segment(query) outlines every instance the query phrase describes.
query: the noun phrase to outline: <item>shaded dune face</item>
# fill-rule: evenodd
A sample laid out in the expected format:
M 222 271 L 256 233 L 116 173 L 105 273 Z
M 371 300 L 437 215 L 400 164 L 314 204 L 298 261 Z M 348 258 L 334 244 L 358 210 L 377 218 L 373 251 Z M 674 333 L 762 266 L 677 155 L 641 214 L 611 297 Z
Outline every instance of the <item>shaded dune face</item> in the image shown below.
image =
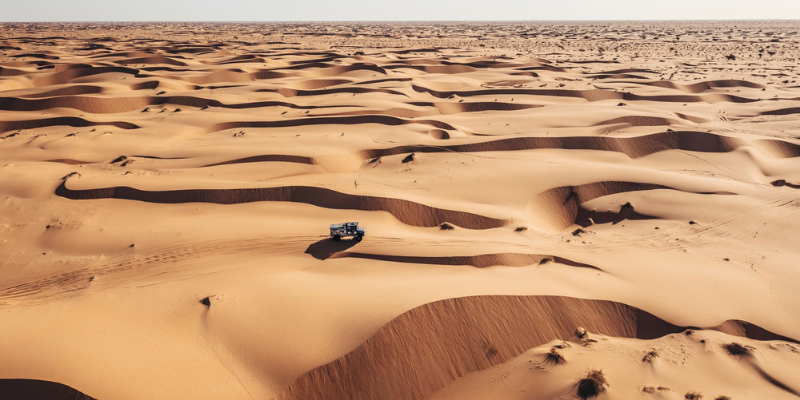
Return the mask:
M 238 204 L 253 202 L 268 201 L 296 202 L 334 209 L 345 209 L 389 212 L 400 221 L 409 225 L 433 227 L 448 221 L 463 227 L 473 229 L 489 229 L 503 225 L 504 221 L 465 212 L 440 209 L 401 199 L 351 195 L 322 188 L 308 187 L 289 187 L 242 189 L 206 189 L 163 191 L 145 191 L 127 187 L 79 190 L 71 190 L 66 188 L 66 179 L 56 190 L 56 195 L 74 200 L 107 199 L 113 198 L 166 204 L 191 203 Z
M 553 262 L 580 268 L 586 268 L 598 270 L 600 269 L 591 265 L 570 260 L 559 256 L 535 254 L 510 253 L 484 254 L 472 256 L 456 256 L 434 257 L 393 255 L 372 254 L 355 252 L 336 252 L 324 258 L 355 258 L 402 263 L 439 265 L 469 265 L 478 268 L 484 268 L 494 266 L 504 266 L 519 267 Z
M 439 91 L 421 86 L 412 86 L 415 91 L 428 93 L 438 98 L 447 98 L 452 96 L 467 97 L 483 95 L 515 95 L 546 96 L 576 98 L 592 101 L 615 100 L 646 101 L 653 101 L 671 103 L 690 103 L 727 101 L 737 103 L 750 103 L 758 100 L 729 95 L 716 95 L 710 96 L 688 95 L 650 96 L 598 90 L 547 90 L 493 89 L 477 91 Z
M 652 184 L 629 182 L 599 182 L 577 186 L 553 188 L 540 194 L 530 203 L 531 212 L 550 222 L 550 224 L 557 232 L 576 224 L 586 227 L 592 224 L 587 221 L 592 218 L 593 223 L 600 223 L 617 222 L 623 219 L 639 219 L 654 218 L 638 213 L 632 209 L 621 208 L 618 213 L 609 212 L 603 213 L 585 209 L 580 205 L 593 199 L 618 193 L 662 189 L 671 189 L 665 186 Z
M 9 400 L 25 400 L 36 399 L 59 400 L 96 400 L 72 388 L 58 383 L 38 380 L 16 379 L 0 379 L 0 399 Z
M 582 327 L 589 332 L 608 336 L 649 340 L 685 330 L 634 307 L 614 302 L 551 296 L 484 296 L 450 299 L 428 304 L 409 311 L 386 325 L 356 350 L 329 364 L 320 367 L 302 376 L 281 393 L 280 399 L 425 399 L 459 377 L 502 363 L 526 350 L 557 339 L 568 340 L 575 338 L 576 328 Z M 714 329 L 730 334 L 769 340 L 791 340 L 743 322 L 728 321 Z
M 388 156 L 410 152 L 432 153 L 449 152 L 464 152 L 515 151 L 541 149 L 593 150 L 618 152 L 633 158 L 638 158 L 668 150 L 679 150 L 710 153 L 730 152 L 741 146 L 753 146 L 766 150 L 779 149 L 778 157 L 800 157 L 800 145 L 780 140 L 761 139 L 752 141 L 733 138 L 703 132 L 683 131 L 681 132 L 665 132 L 628 138 L 592 137 L 565 137 L 561 138 L 521 137 L 485 141 L 477 143 L 437 146 L 404 146 L 381 149 L 365 150 L 366 157 Z
M 17 121 L 4 121 L 0 122 L 0 131 L 5 132 L 14 130 L 33 129 L 44 127 L 55 126 L 86 127 L 102 125 L 108 125 L 118 127 L 124 129 L 137 129 L 138 125 L 123 121 L 99 122 L 90 121 L 79 117 L 57 117 L 53 118 Z

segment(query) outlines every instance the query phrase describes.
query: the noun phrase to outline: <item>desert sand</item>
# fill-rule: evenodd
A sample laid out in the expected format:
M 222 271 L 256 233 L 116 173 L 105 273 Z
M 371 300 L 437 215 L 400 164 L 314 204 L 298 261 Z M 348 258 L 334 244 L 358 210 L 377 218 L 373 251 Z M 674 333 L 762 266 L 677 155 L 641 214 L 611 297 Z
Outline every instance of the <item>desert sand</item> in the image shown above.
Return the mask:
M 800 396 L 800 84 L 798 22 L 586 23 L 266 24 L 3 24 L 0 33 L 0 399 L 320 399 L 497 400 L 578 399 L 583 379 L 594 373 L 601 399 L 793 399 Z M 362 242 L 329 240 L 328 225 L 357 220 L 368 233 Z

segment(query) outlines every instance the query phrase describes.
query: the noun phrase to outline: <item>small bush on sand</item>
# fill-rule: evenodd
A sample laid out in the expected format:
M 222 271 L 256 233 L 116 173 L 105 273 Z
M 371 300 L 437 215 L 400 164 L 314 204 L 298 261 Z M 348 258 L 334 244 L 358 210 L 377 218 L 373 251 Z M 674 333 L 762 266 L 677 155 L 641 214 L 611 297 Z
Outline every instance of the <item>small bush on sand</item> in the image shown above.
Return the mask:
M 450 224 L 445 222 L 440 225 L 440 230 L 454 230 L 455 228 L 454 226 Z
M 562 354 L 558 352 L 557 348 L 553 347 L 550 351 L 546 356 L 546 362 L 549 363 L 553 364 L 558 365 L 566 363 L 566 361 Z
M 701 400 L 703 397 L 703 395 L 698 392 L 689 392 L 685 394 L 685 399 L 690 400 Z
M 524 226 L 520 226 L 516 228 L 515 228 L 514 232 L 524 232 L 528 230 L 528 228 Z
M 722 396 L 718 396 L 714 399 L 717 400 L 731 400 L 731 398 L 727 396 L 723 396 L 725 395 Z
M 656 358 L 658 357 L 658 355 L 657 351 L 653 350 L 652 350 L 646 354 L 641 361 L 650 363 L 651 362 Z
M 601 370 L 592 370 L 587 375 L 587 376 L 579 381 L 577 391 L 578 396 L 583 399 L 595 398 L 596 397 L 605 390 L 605 385 L 608 384 Z
M 748 346 L 744 346 L 740 344 L 734 342 L 734 343 L 725 344 L 723 346 L 728 353 L 733 356 L 737 356 L 750 355 L 752 350 L 752 348 Z

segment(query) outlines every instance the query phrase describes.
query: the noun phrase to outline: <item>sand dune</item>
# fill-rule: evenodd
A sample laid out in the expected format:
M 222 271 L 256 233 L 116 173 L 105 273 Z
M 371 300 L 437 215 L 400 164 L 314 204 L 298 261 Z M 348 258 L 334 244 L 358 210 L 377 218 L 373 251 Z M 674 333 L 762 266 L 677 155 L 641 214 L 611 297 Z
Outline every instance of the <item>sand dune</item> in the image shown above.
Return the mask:
M 294 399 L 339 398 L 362 399 L 388 398 L 399 399 L 424 399 L 446 386 L 454 378 L 491 367 L 525 351 L 556 339 L 573 340 L 590 347 L 595 334 L 620 338 L 654 339 L 684 330 L 638 309 L 616 303 L 557 297 L 479 297 L 454 299 L 429 304 L 410 311 L 385 326 L 358 349 L 341 359 L 312 371 L 297 380 L 283 393 L 281 398 Z M 747 333 L 738 322 L 727 322 L 716 328 L 730 334 Z M 764 332 L 761 337 L 766 340 L 792 340 Z M 576 328 L 582 328 L 589 333 L 585 338 L 576 338 Z M 398 375 L 406 378 L 403 385 L 389 385 Z
M 608 381 L 598 399 L 683 398 L 694 392 L 710 399 L 790 399 L 800 397 L 800 331 L 796 234 L 800 215 L 800 78 L 797 22 L 494 23 L 96 24 L 3 24 L 0 48 L 0 399 L 102 399 L 577 399 L 578 381 L 596 369 Z M 368 232 L 362 241 L 328 239 L 328 225 L 357 220 Z

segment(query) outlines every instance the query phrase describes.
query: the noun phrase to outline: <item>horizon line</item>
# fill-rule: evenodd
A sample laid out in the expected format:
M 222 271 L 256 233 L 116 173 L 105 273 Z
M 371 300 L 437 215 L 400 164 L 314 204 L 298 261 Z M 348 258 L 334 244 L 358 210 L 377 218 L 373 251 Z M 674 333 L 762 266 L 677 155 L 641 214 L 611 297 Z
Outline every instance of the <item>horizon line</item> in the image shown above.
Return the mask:
M 790 19 L 778 19 L 768 18 L 766 19 L 620 19 L 616 20 L 610 19 L 568 19 L 516 20 L 512 19 L 506 20 L 438 20 L 434 19 L 428 20 L 259 20 L 134 20 L 88 20 L 16 21 L 0 21 L 0 24 L 25 23 L 475 23 L 529 23 L 552 22 L 796 22 L 800 23 L 800 19 L 796 18 Z

